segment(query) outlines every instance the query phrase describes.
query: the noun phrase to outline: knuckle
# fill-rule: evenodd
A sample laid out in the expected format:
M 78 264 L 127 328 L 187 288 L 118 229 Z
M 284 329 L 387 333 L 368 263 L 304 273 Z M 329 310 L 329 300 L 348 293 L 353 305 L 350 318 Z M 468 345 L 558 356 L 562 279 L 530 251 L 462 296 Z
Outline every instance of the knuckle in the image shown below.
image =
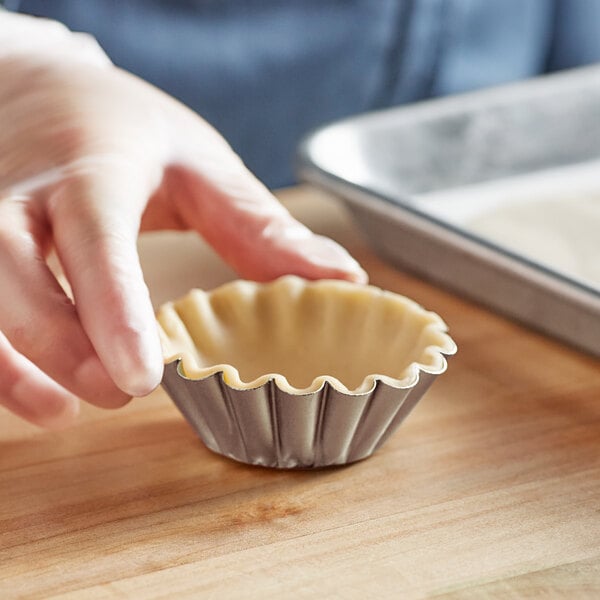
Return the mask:
M 33 312 L 29 309 L 21 311 L 15 311 L 10 315 L 10 319 L 4 319 L 2 324 L 8 343 L 17 351 L 36 363 L 45 362 L 50 358 L 62 355 L 66 358 L 77 352 L 85 349 L 80 341 L 75 341 L 72 335 L 73 324 L 77 318 L 76 307 L 57 292 L 55 299 L 51 295 L 47 300 L 46 304 L 47 312 Z
M 23 378 L 21 371 L 16 366 L 13 361 L 5 360 L 4 357 L 0 357 L 0 393 L 4 396 L 10 396 L 12 391 L 15 387 Z
M 0 394 L 4 396 L 10 396 L 13 390 L 24 378 L 23 370 L 19 364 L 17 359 L 18 355 L 11 346 L 4 334 L 0 331 Z
M 14 349 L 33 360 L 50 355 L 57 350 L 55 347 L 56 341 L 52 331 L 42 325 L 34 327 L 22 325 L 14 325 L 6 328 L 6 333 Z
M 17 228 L 13 228 L 7 223 L 3 223 L 0 229 L 0 254 L 4 259 L 12 257 L 16 254 L 20 256 L 32 248 L 35 252 L 36 246 L 35 242 L 29 232 L 23 231 Z

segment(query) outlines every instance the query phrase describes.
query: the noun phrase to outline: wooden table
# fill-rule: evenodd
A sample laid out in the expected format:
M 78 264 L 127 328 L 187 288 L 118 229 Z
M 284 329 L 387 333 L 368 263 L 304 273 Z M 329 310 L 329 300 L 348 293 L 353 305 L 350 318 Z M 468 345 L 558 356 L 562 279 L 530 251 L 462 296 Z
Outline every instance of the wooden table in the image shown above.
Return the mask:
M 298 187 L 281 194 L 289 208 L 309 226 L 342 242 L 368 268 L 373 284 L 408 295 L 445 317 L 460 348 L 449 368 L 386 446 L 370 459 L 350 467 L 316 472 L 282 472 L 242 466 L 207 451 L 161 390 L 114 413 L 87 407 L 78 426 L 63 433 L 44 433 L 4 412 L 0 414 L 0 599 L 13 598 L 257 598 L 600 598 L 600 363 L 383 263 L 370 251 L 340 205 L 312 189 Z M 234 277 L 194 236 L 170 234 L 143 239 L 142 252 L 155 303 L 183 293 L 191 286 L 210 287 Z

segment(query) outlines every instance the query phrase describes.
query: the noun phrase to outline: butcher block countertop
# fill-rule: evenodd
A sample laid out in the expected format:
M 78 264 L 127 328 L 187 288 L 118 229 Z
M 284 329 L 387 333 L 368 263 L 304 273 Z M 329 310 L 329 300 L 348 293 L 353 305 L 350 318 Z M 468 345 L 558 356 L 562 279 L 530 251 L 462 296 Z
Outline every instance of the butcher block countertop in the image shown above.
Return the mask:
M 125 598 L 275 598 L 600 598 L 600 361 L 555 342 L 384 263 L 372 253 L 340 204 L 309 187 L 283 191 L 280 196 L 292 212 L 311 227 L 344 243 L 369 271 L 372 284 L 407 295 L 444 317 L 460 350 L 444 373 L 390 441 L 372 458 L 348 467 L 315 471 L 277 471 L 238 464 L 209 452 L 201 443 L 161 389 L 114 412 L 85 406 L 79 425 L 58 434 L 42 431 L 0 412 L 0 598 L 120 599 Z M 190 287 L 211 287 L 235 277 L 194 235 L 169 233 L 148 235 L 140 243 L 144 266 L 155 304 L 183 294 Z

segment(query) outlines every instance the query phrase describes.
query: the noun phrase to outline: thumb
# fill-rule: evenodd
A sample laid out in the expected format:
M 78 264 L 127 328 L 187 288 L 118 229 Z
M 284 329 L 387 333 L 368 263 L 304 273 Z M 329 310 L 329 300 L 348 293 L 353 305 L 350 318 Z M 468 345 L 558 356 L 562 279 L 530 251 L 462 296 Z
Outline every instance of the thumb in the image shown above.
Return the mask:
M 361 282 L 367 282 L 367 274 L 352 257 L 340 245 L 325 237 L 316 235 L 293 218 L 265 186 L 256 179 L 218 133 L 202 121 L 195 129 L 195 140 L 185 148 L 180 161 L 167 172 L 169 194 L 183 223 L 198 231 L 241 276 L 257 280 L 270 280 L 282 275 L 292 273 L 309 279 L 332 278 Z

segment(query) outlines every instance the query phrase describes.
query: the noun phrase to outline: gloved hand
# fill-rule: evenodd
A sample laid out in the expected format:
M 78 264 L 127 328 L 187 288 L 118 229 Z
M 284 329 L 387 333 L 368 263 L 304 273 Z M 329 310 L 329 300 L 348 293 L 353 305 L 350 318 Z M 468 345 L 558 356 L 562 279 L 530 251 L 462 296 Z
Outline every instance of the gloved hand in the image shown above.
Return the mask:
M 153 312 L 135 248 L 139 229 L 196 229 L 242 277 L 264 281 L 289 272 L 309 278 L 339 278 L 366 282 L 366 274 L 346 252 L 331 240 L 315 235 L 293 219 L 261 183 L 252 176 L 219 134 L 197 115 L 156 88 L 113 66 L 91 37 L 72 33 L 57 23 L 0 12 L 0 208 L 0 404 L 38 425 L 59 427 L 69 423 L 78 411 L 78 397 L 105 408 L 123 405 L 131 395 L 144 395 L 159 384 L 162 373 L 162 356 Z M 46 256 L 54 248 L 72 288 L 74 302 L 70 301 L 47 266 Z

